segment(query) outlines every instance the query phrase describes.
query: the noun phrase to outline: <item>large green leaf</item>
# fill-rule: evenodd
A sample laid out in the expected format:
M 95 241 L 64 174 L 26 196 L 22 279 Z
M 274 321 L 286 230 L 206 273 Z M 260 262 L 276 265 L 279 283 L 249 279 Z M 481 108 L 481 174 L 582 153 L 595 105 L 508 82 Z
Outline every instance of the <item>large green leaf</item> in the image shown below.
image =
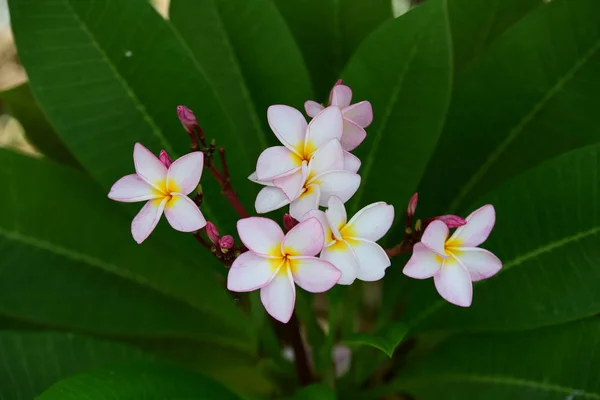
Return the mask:
M 355 209 L 375 201 L 386 201 L 396 203 L 402 210 L 418 182 L 437 141 L 445 115 L 449 97 L 451 69 L 450 48 L 445 0 L 432 0 L 383 26 L 365 40 L 344 71 L 343 78 L 353 89 L 356 100 L 370 100 L 374 110 L 374 121 L 363 144 L 355 151 L 363 162 L 360 172 L 363 181 L 357 193 L 350 202 Z
M 2 361 L 0 365 L 0 398 L 14 400 L 31 400 L 59 380 L 76 373 L 82 372 L 89 369 L 117 363 L 151 360 L 155 357 L 124 345 L 68 333 L 48 332 L 34 332 L 0 331 L 0 357 Z
M 79 167 L 79 165 L 65 146 L 40 109 L 35 100 L 27 83 L 24 83 L 0 93 L 0 98 L 4 106 L 9 114 L 19 121 L 23 128 L 26 137 L 31 144 L 42 154 L 58 162 L 75 167 Z
M 477 205 L 491 203 L 496 207 L 497 223 L 488 241 L 482 246 L 494 252 L 504 263 L 503 269 L 494 277 L 475 284 L 473 304 L 470 308 L 457 307 L 443 301 L 435 292 L 433 282 L 429 280 L 413 283 L 422 289 L 411 299 L 403 318 L 414 325 L 420 323 L 422 329 L 479 330 L 518 330 L 563 323 L 600 313 L 600 245 L 600 215 L 598 203 L 600 199 L 600 145 L 577 150 L 545 163 L 494 190 L 480 200 Z
M 318 101 L 325 101 L 330 88 L 338 78 L 342 70 L 363 39 L 384 22 L 393 18 L 391 2 L 390 0 L 275 0 L 275 3 L 285 18 L 303 54 L 311 74 Z
M 442 344 L 436 353 L 417 367 L 401 375 L 395 383 L 396 389 L 410 393 L 418 399 L 477 400 L 555 400 L 600 399 L 600 357 L 600 320 L 594 318 L 567 325 L 522 333 L 495 335 L 479 335 L 458 337 Z
M 220 384 L 200 375 L 166 365 L 152 364 L 134 364 L 132 365 L 107 367 L 74 376 L 57 383 L 36 399 L 43 400 L 79 400 L 83 398 L 93 400 L 136 399 L 177 400 L 241 400 L 238 396 Z
M 80 172 L 0 149 L 0 177 L 5 191 L 0 201 L 0 314 L 51 325 L 76 327 L 97 332 L 128 335 L 135 334 L 172 335 L 217 342 L 245 349 L 253 348 L 252 331 L 246 328 L 249 322 L 225 292 L 222 283 L 216 280 L 211 271 L 200 263 L 181 257 L 170 247 L 151 238 L 146 246 L 137 246 L 131 238 L 129 218 L 86 176 Z
M 240 92 L 224 91 L 213 83 L 204 65 L 200 64 L 176 31 L 145 0 L 111 1 L 64 0 L 60 1 L 33 0 L 29 1 L 11 0 L 9 4 L 16 45 L 31 82 L 32 91 L 49 120 L 79 162 L 106 188 L 122 176 L 132 171 L 131 156 L 134 142 L 140 141 L 156 153 L 162 148 L 179 155 L 187 150 L 189 140 L 176 117 L 176 105 L 185 104 L 194 110 L 208 137 L 216 137 L 220 145 L 225 145 L 228 151 L 233 182 L 243 200 L 251 205 L 257 187 L 247 180 L 259 153 L 266 143 L 266 135 L 247 113 L 240 112 L 229 98 Z M 235 215 L 228 206 L 223 206 L 221 196 L 215 191 L 205 191 L 205 204 L 203 208 L 209 219 L 233 222 Z
M 227 99 L 232 102 L 228 107 L 232 112 L 249 114 L 249 118 L 258 126 L 264 126 L 269 138 L 274 140 L 275 136 L 271 134 L 266 123 L 266 109 L 273 104 L 285 104 L 299 108 L 308 99 L 313 98 L 310 79 L 302 55 L 282 17 L 271 0 L 172 0 L 170 7 L 170 19 L 186 41 L 198 63 L 203 65 L 209 79 L 220 93 L 227 93 Z
M 600 88 L 600 2 L 593 0 L 554 0 L 530 14 L 503 34 L 477 62 L 455 90 L 446 125 L 438 147 L 422 180 L 420 203 L 421 210 L 430 213 L 463 211 L 475 198 L 496 185 L 545 160 L 564 152 L 599 140 L 600 121 L 597 117 L 600 99 L 597 95 Z
M 361 333 L 357 333 L 344 339 L 344 343 L 351 345 L 366 345 L 371 346 L 380 350 L 390 357 L 392 357 L 396 348 L 401 342 L 405 336 L 408 330 L 408 326 L 404 324 L 395 322 L 387 325 L 379 331 L 371 334 Z

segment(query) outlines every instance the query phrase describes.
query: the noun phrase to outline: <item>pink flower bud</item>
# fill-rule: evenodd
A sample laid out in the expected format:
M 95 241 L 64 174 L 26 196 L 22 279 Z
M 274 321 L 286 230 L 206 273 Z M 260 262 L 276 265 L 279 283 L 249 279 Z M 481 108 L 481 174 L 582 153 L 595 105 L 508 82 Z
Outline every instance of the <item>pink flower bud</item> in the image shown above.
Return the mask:
M 289 231 L 290 230 L 300 222 L 298 221 L 291 216 L 290 214 L 286 213 L 285 213 L 283 217 L 283 224 L 285 229 Z
M 342 85 L 343 83 L 342 79 L 339 79 L 339 81 L 338 79 L 334 85 L 335 86 Z
M 210 240 L 213 244 L 218 245 L 220 237 L 219 232 L 215 225 L 211 222 L 209 220 L 206 225 L 206 231 L 208 236 Z
M 192 133 L 193 129 L 197 127 L 197 120 L 195 115 L 192 110 L 180 104 L 177 108 L 177 113 L 181 123 L 188 133 Z
M 407 210 L 407 216 L 410 217 L 414 216 L 416 209 L 418 201 L 418 193 L 415 193 L 411 198 L 408 205 Z
M 226 236 L 221 237 L 219 241 L 219 248 L 227 250 L 233 248 L 234 244 L 234 238 L 230 235 L 224 235 Z
M 444 215 L 436 217 L 435 216 L 434 220 L 439 220 L 445 223 L 450 229 L 459 227 L 464 225 L 468 222 L 466 220 L 458 216 L 454 215 Z
M 159 155 L 159 160 L 168 168 L 169 168 L 173 161 L 169 155 L 166 150 L 161 150 L 160 154 Z

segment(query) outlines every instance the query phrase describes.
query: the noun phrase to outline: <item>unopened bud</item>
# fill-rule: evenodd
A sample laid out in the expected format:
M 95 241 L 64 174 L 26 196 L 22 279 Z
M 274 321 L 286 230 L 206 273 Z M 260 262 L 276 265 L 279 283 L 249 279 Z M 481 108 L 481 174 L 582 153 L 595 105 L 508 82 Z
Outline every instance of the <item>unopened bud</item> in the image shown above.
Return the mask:
M 177 113 L 181 123 L 188 133 L 192 133 L 194 129 L 198 126 L 196 117 L 192 110 L 180 104 L 177 108 Z
M 415 193 L 411 198 L 408 205 L 407 210 L 407 216 L 410 217 L 414 216 L 417 207 L 418 199 L 418 193 Z
M 217 228 L 213 223 L 209 221 L 206 225 L 206 232 L 210 240 L 213 244 L 217 245 L 219 244 L 220 236 Z
M 338 79 L 334 85 L 335 86 L 342 85 L 343 83 L 342 79 Z
M 459 227 L 464 225 L 468 222 L 466 220 L 458 216 L 454 215 L 442 215 L 444 216 L 439 216 L 434 218 L 434 220 L 439 220 L 445 223 L 450 229 Z
M 234 247 L 234 238 L 230 235 L 225 235 L 219 239 L 219 247 L 223 250 L 228 250 Z
M 290 214 L 286 213 L 285 213 L 283 217 L 283 224 L 285 229 L 289 231 L 290 230 L 300 222 L 298 221 L 291 216 Z
M 173 161 L 169 155 L 166 150 L 161 150 L 159 156 L 159 160 L 168 168 L 169 168 Z

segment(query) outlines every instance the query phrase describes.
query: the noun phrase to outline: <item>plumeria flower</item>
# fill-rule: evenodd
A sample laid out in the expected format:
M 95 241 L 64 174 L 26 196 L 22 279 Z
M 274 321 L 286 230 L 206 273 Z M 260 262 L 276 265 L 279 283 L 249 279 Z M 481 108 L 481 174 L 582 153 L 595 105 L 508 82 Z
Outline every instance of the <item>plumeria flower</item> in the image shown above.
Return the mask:
M 434 283 L 439 294 L 449 302 L 462 307 L 469 307 L 472 302 L 472 283 L 488 278 L 496 274 L 502 267 L 502 263 L 495 255 L 488 251 L 477 247 L 487 239 L 495 223 L 495 208 L 491 205 L 486 205 L 471 213 L 466 219 L 466 224 L 459 227 L 448 240 L 449 228 L 444 222 L 437 220 L 430 223 L 426 228 L 419 243 L 415 244 L 412 257 L 404 268 L 403 273 L 408 276 L 417 279 L 423 279 L 434 277 Z
M 316 151 L 308 164 L 303 163 L 300 169 L 293 173 L 282 176 L 270 182 L 255 180 L 255 175 L 251 175 L 250 179 L 267 186 L 259 192 L 255 202 L 255 208 L 258 213 L 266 213 L 290 204 L 290 216 L 301 221 L 306 213 L 321 206 L 326 206 L 330 196 L 337 196 L 344 202 L 349 200 L 356 192 L 360 184 L 361 179 L 358 174 L 343 169 L 344 165 L 343 151 L 340 142 L 336 139 L 332 139 Z
M 206 226 L 206 221 L 198 207 L 187 195 L 197 187 L 202 173 L 204 156 L 202 152 L 192 152 L 171 163 L 171 159 L 166 152 L 162 153 L 160 160 L 140 143 L 135 143 L 133 155 L 136 173 L 123 177 L 112 186 L 108 197 L 114 200 L 122 202 L 131 202 L 148 201 L 134 219 L 131 226 L 133 237 L 137 243 L 143 242 L 155 228 L 163 212 L 171 226 L 178 231 L 189 232 L 198 230 Z
M 228 289 L 235 292 L 247 292 L 260 289 L 261 300 L 267 311 L 272 317 L 284 323 L 288 322 L 293 312 L 295 303 L 295 284 L 312 293 L 326 292 L 338 282 L 342 273 L 330 263 L 315 257 L 322 250 L 323 244 L 323 231 L 318 219 L 308 219 L 298 224 L 285 235 L 279 225 L 270 219 L 258 217 L 250 217 L 238 221 L 237 226 L 240 238 L 249 251 L 242 254 L 235 260 L 229 271 L 227 282 Z
M 350 151 L 356 148 L 365 139 L 366 135 L 364 128 L 368 127 L 372 123 L 373 117 L 372 108 L 370 102 L 364 101 L 351 105 L 352 91 L 348 86 L 342 84 L 341 80 L 336 83 L 330 93 L 329 106 L 336 106 L 341 110 L 343 117 L 343 134 L 341 140 L 342 145 L 345 150 Z M 310 117 L 314 117 L 324 109 L 322 105 L 314 101 L 309 100 L 305 102 L 305 111 Z
M 382 238 L 391 227 L 394 217 L 394 207 L 383 202 L 378 202 L 367 206 L 360 210 L 348 221 L 346 211 L 343 202 L 338 198 L 333 196 L 329 199 L 328 208 L 325 212 L 318 210 L 311 211 L 304 217 L 319 219 L 324 230 L 324 248 L 321 253 L 321 258 L 330 262 L 343 273 L 338 284 L 351 285 L 357 278 L 364 281 L 375 281 L 383 278 L 386 269 L 391 263 L 385 251 L 375 242 Z

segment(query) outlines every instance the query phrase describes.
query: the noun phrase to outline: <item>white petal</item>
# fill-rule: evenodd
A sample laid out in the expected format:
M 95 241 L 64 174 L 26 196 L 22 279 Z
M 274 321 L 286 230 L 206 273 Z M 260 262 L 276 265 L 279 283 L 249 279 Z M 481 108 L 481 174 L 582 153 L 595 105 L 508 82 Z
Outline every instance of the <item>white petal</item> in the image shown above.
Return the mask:
M 327 261 L 313 257 L 293 257 L 289 259 L 294 280 L 298 286 L 307 291 L 313 293 L 322 293 L 332 288 L 338 281 L 341 275 L 340 271 Z
M 450 258 L 445 260 L 438 274 L 434 276 L 434 280 L 435 286 L 438 292 L 444 299 L 453 304 L 463 307 L 470 307 L 472 300 L 472 283 L 467 269 L 463 266 L 454 258 Z
M 249 292 L 260 288 L 268 284 L 275 276 L 279 268 L 283 263 L 284 259 L 272 259 L 261 257 L 248 250 L 235 259 L 229 271 L 227 279 L 227 286 L 228 290 L 236 292 Z
M 336 106 L 342 108 L 349 106 L 352 98 L 352 90 L 346 85 L 341 84 L 339 85 L 335 85 L 332 90 L 330 95 L 330 99 L 331 105 Z
M 293 152 L 283 146 L 276 146 L 265 149 L 260 155 L 257 162 L 256 170 L 257 178 L 260 180 L 271 180 L 275 177 L 282 175 L 287 174 L 301 166 L 302 160 Z
M 476 247 L 483 243 L 488 237 L 495 224 L 495 210 L 493 205 L 485 205 L 472 213 L 466 218 L 467 224 L 460 227 L 454 232 L 447 245 L 449 247 Z
M 378 202 L 369 205 L 358 211 L 346 225 L 341 232 L 345 238 L 360 238 L 375 242 L 382 238 L 388 231 L 391 227 L 394 219 L 394 207 L 384 202 Z
M 169 192 L 175 192 L 187 195 L 196 189 L 200 181 L 203 169 L 204 154 L 198 151 L 187 154 L 173 162 L 168 169 L 167 176 L 167 187 Z
M 261 214 L 269 212 L 280 208 L 290 203 L 290 201 L 283 191 L 281 189 L 274 187 L 268 186 L 265 187 L 259 192 L 255 201 L 255 208 L 257 213 Z
M 291 273 L 288 268 L 283 266 L 269 284 L 263 287 L 260 292 L 261 300 L 267 311 L 273 318 L 283 323 L 287 323 L 290 319 L 294 310 L 295 300 L 295 287 Z
M 315 182 L 319 185 L 321 194 L 319 205 L 326 206 L 330 197 L 335 196 L 339 197 L 344 203 L 350 199 L 356 192 L 360 184 L 361 179 L 359 175 L 351 172 L 341 170 L 343 171 L 333 171 L 322 174 L 314 178 Z
M 312 210 L 318 209 L 319 200 L 321 196 L 319 187 L 316 185 L 310 185 L 304 193 L 303 193 L 296 199 L 290 203 L 290 215 L 295 219 L 300 221 L 304 219 L 304 215 L 308 212 Z
M 164 192 L 166 189 L 165 184 L 166 186 L 167 169 L 163 163 L 152 153 L 145 147 L 139 143 L 136 143 L 134 147 L 134 153 L 133 155 L 136 172 L 145 182 Z
M 363 101 L 352 105 L 347 107 L 342 110 L 344 117 L 349 119 L 361 127 L 364 128 L 368 127 L 373 121 L 373 113 L 371 103 L 368 101 Z
M 142 208 L 133 220 L 131 225 L 132 235 L 134 239 L 138 244 L 143 242 L 147 238 L 157 225 L 163 212 L 166 203 L 168 198 L 161 199 L 149 200 Z
M 251 217 L 242 219 L 237 222 L 237 228 L 240 239 L 246 247 L 254 253 L 268 257 L 281 257 L 280 246 L 284 237 L 284 233 L 279 225 L 271 219 L 260 217 Z
M 316 150 L 332 139 L 339 139 L 342 137 L 343 127 L 343 118 L 340 109 L 337 107 L 327 107 L 312 120 L 308 126 L 305 140 L 304 153 L 305 157 L 311 157 Z
M 355 253 L 357 257 L 359 265 L 358 276 L 357 274 L 358 279 L 365 281 L 376 281 L 384 277 L 385 273 L 385 269 L 391 265 L 389 258 L 383 249 L 377 244 L 370 241 L 353 239 L 348 241 Z
M 312 118 L 316 116 L 318 113 L 324 109 L 324 107 L 320 104 L 314 101 L 310 100 L 309 100 L 304 103 L 306 114 Z
M 502 262 L 492 253 L 486 250 L 478 248 L 461 248 L 455 255 L 468 271 L 472 281 L 474 282 L 489 278 L 499 272 L 502 267 Z
M 341 271 L 341 276 L 337 284 L 348 285 L 353 283 L 357 277 L 359 269 L 359 264 L 356 255 L 350 246 L 345 241 L 336 241 L 334 244 L 323 249 L 321 253 L 321 258 L 330 262 L 338 269 Z
M 412 255 L 408 262 L 404 267 L 403 272 L 405 275 L 415 279 L 425 279 L 434 276 L 440 269 L 444 260 L 435 253 L 427 248 L 426 246 L 419 242 L 414 245 Z
M 317 175 L 334 170 L 344 170 L 344 152 L 338 139 L 332 139 L 319 148 L 313 155 L 310 161 L 309 166 L 310 170 L 313 175 Z
M 112 186 L 108 195 L 110 199 L 122 202 L 135 202 L 165 197 L 165 196 L 143 180 L 136 174 L 131 174 L 120 179 Z
M 259 180 L 255 170 L 248 178 L 249 180 L 255 183 L 257 183 L 264 186 L 274 186 L 273 182 L 271 181 L 263 181 Z
M 316 256 L 322 249 L 324 244 L 323 227 L 317 218 L 309 218 L 299 223 L 286 234 L 281 244 L 281 250 L 283 254 L 294 256 Z
M 344 169 L 351 172 L 356 173 L 360 169 L 361 163 L 360 159 L 347 151 L 344 151 Z
M 332 356 L 335 368 L 336 377 L 340 377 L 344 375 L 349 372 L 351 366 L 352 354 L 350 349 L 346 346 L 337 344 L 339 345 L 335 345 L 332 351 Z
M 316 218 L 321 225 L 323 229 L 324 241 L 324 245 L 330 244 L 334 239 L 329 223 L 325 214 L 323 211 L 315 209 L 308 212 L 304 215 L 304 220 L 311 218 Z
M 303 189 L 306 178 L 306 171 L 302 169 L 307 169 L 301 165 L 292 172 L 284 176 L 273 180 L 273 185 L 283 191 L 288 199 L 292 201 L 298 197 Z
M 302 156 L 303 151 L 307 125 L 306 120 L 300 111 L 285 105 L 273 105 L 268 108 L 267 115 L 269 125 L 282 144 L 289 149 L 297 154 L 298 156 Z
M 325 213 L 326 213 L 327 219 L 334 235 L 340 241 L 342 238 L 340 231 L 346 225 L 347 221 L 347 215 L 345 207 L 343 202 L 336 196 L 331 196 L 328 201 L 327 206 L 328 208 Z
M 427 226 L 421 238 L 421 242 L 428 248 L 444 258 L 447 258 L 449 255 L 445 249 L 447 237 L 448 237 L 449 229 L 444 222 L 438 220 L 434 220 Z
M 357 147 L 364 141 L 367 135 L 366 131 L 363 128 L 346 118 L 344 118 L 343 127 L 343 134 L 341 140 L 340 140 L 344 149 L 348 151 L 354 150 Z
M 191 199 L 186 196 L 174 195 L 166 204 L 164 211 L 166 217 L 170 225 L 176 230 L 183 232 L 191 232 L 196 231 L 202 228 L 206 225 L 206 221 L 198 207 Z

